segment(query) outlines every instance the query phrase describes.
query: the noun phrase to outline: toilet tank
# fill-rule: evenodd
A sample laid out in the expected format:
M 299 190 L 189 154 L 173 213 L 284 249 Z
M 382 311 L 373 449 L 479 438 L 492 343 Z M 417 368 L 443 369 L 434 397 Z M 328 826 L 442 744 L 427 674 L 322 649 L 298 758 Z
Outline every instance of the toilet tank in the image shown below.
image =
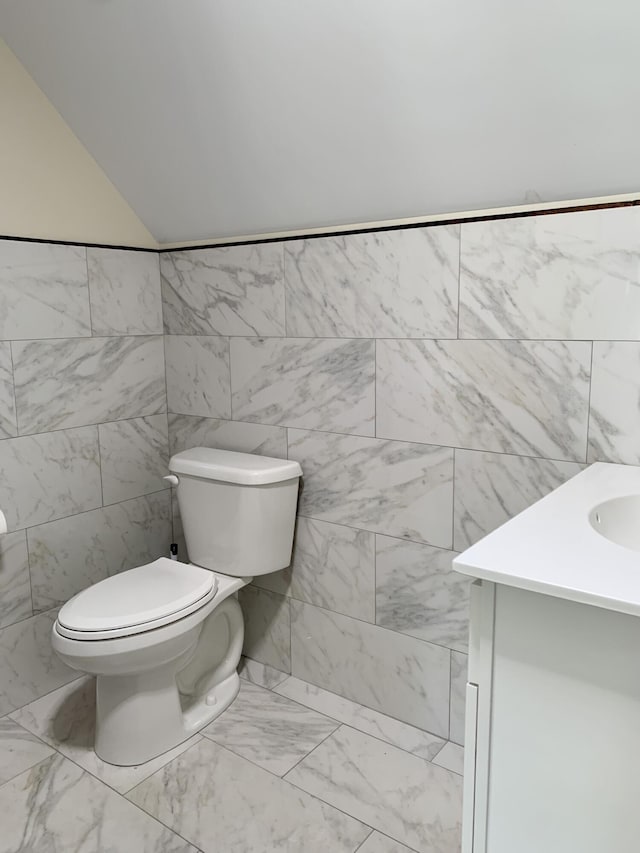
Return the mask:
M 235 577 L 251 577 L 276 571 L 290 565 L 299 481 L 302 471 L 297 462 L 274 458 L 202 447 L 197 447 L 176 454 L 170 459 L 169 470 L 178 478 L 177 495 L 189 558 L 194 564 Z

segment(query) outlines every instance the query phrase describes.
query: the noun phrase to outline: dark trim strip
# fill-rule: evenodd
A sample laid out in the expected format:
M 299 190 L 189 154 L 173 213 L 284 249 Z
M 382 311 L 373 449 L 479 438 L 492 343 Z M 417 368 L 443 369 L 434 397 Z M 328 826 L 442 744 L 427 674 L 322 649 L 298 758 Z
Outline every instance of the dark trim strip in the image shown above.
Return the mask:
M 640 206 L 640 197 L 634 200 L 582 205 L 578 204 L 567 207 L 553 208 L 538 210 L 516 211 L 509 213 L 446 218 L 405 224 L 356 228 L 335 231 L 329 230 L 320 232 L 279 237 L 269 237 L 213 243 L 206 243 L 178 248 L 157 249 L 114 244 L 90 243 L 83 243 L 79 241 L 49 240 L 37 238 L 19 237 L 0 235 L 1 240 L 77 246 L 93 248 L 119 249 L 160 254 L 179 251 L 183 252 L 211 248 L 218 248 L 286 242 L 304 239 L 316 239 L 421 228 L 426 228 L 457 224 L 533 217 L 594 210 Z
M 55 245 L 59 245 L 76 246 L 90 248 L 121 249 L 131 251 L 147 252 L 159 254 L 162 250 L 151 248 L 114 244 L 92 243 L 85 243 L 78 241 L 55 240 L 53 239 L 33 238 L 20 236 L 0 235 L 0 241 L 7 241 L 24 242 Z
M 285 242 L 304 239 L 308 240 L 351 235 L 434 227 L 445 225 L 487 221 L 502 220 L 593 210 L 625 207 L 640 206 L 640 198 L 634 200 L 587 205 L 577 205 L 569 207 L 547 209 L 535 211 L 525 211 L 500 214 L 491 214 L 443 219 L 403 224 L 374 227 L 367 227 L 344 230 L 276 237 L 263 238 L 197 245 L 171 249 L 161 249 L 159 253 L 192 251 L 208 248 L 223 248 L 227 247 Z

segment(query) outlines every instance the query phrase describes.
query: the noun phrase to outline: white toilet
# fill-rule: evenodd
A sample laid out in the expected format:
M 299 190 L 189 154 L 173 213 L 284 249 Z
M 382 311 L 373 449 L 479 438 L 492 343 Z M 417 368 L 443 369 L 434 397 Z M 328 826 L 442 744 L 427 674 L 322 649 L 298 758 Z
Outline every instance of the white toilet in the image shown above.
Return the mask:
M 234 593 L 259 575 L 283 569 L 290 563 L 300 471 L 298 462 L 205 448 L 194 448 L 171 457 L 169 480 L 175 485 L 191 564 L 163 558 L 105 579 L 75 596 L 61 608 L 52 633 L 53 648 L 66 664 L 75 669 L 97 675 L 97 708 L 95 751 L 105 761 L 119 765 L 138 765 L 176 746 L 218 716 L 233 701 L 239 689 L 238 667 L 244 635 L 243 617 Z

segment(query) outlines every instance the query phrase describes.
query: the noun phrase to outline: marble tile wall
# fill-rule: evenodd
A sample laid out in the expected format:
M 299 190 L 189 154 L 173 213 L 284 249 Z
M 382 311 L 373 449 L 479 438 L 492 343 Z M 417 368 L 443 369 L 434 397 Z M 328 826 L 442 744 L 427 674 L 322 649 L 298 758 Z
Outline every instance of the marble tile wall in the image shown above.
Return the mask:
M 468 583 L 450 570 L 452 557 L 595 460 L 640 464 L 640 209 L 631 207 L 214 249 L 179 251 L 161 255 L 169 401 L 169 443 L 172 452 L 198 444 L 297 459 L 304 471 L 293 559 L 287 570 L 259 578 L 240 595 L 247 622 L 246 654 L 254 659 L 456 742 L 463 741 L 467 629 Z M 14 414 L 2 394 L 2 352 L 0 348 L 0 426 L 10 439 L 15 433 Z M 42 416 L 35 406 L 26 414 L 35 421 Z
M 171 497 L 162 480 L 169 454 L 159 257 L 153 253 L 0 240 L 0 507 L 7 516 L 10 533 L 0 539 L 0 715 L 30 702 L 76 677 L 51 651 L 50 632 L 56 608 L 81 589 L 105 577 L 167 553 L 171 535 Z

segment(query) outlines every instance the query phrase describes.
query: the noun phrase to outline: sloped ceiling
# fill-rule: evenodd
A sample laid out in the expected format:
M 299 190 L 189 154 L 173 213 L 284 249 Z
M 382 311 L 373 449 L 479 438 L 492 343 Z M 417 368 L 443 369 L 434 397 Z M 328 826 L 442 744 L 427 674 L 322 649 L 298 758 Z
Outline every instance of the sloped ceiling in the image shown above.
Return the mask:
M 0 31 L 16 55 L 158 241 L 194 240 L 547 201 L 640 191 L 640 50 L 640 2 L 631 0 L 365 0 L 0 0 Z

